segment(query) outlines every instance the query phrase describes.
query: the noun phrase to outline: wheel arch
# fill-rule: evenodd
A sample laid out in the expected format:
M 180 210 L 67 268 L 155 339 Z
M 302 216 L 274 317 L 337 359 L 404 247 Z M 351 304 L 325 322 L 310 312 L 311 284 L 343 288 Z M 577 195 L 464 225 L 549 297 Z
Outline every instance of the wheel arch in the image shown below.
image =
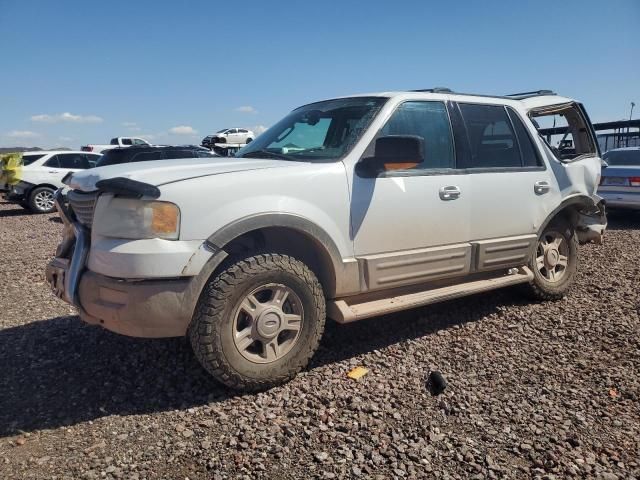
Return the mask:
M 587 195 L 579 194 L 565 199 L 551 212 L 540 226 L 537 233 L 539 237 L 551 222 L 557 219 L 562 219 L 568 222 L 574 228 L 579 225 L 579 219 L 581 210 L 588 209 L 592 209 L 597 206 L 597 205 L 593 198 Z
M 230 257 L 259 250 L 271 250 L 275 252 L 288 254 L 306 263 L 318 277 L 328 298 L 333 298 L 340 289 L 340 278 L 345 268 L 338 248 L 327 232 L 309 219 L 299 215 L 275 212 L 249 216 L 227 225 L 208 237 L 207 243 L 217 249 L 225 251 Z
M 30 196 L 32 191 L 38 188 L 45 187 L 49 188 L 55 191 L 60 187 L 57 187 L 51 184 L 47 183 L 41 183 L 39 184 L 34 184 L 28 191 L 27 197 L 28 196 Z

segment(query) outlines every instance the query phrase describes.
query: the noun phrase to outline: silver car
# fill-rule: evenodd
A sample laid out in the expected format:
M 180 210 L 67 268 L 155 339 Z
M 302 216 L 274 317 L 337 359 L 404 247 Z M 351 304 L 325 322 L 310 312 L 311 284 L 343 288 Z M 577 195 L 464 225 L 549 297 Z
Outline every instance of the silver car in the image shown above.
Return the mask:
M 630 147 L 611 150 L 603 154 L 603 160 L 609 166 L 603 167 L 600 185 L 598 189 L 598 193 L 605 201 L 608 208 L 632 209 L 640 210 L 640 147 Z

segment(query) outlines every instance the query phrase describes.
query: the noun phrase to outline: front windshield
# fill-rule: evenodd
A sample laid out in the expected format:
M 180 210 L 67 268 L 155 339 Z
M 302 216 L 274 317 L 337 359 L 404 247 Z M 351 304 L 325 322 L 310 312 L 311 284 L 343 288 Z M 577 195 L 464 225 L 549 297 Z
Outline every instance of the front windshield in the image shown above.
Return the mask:
M 610 151 L 604 154 L 603 158 L 609 165 L 614 166 L 640 166 L 640 149 L 638 150 L 616 150 Z
M 387 99 L 379 97 L 353 97 L 314 103 L 301 107 L 293 111 L 279 122 L 236 153 L 236 157 L 275 157 L 290 160 L 321 160 L 337 159 L 346 155 L 361 136 Z

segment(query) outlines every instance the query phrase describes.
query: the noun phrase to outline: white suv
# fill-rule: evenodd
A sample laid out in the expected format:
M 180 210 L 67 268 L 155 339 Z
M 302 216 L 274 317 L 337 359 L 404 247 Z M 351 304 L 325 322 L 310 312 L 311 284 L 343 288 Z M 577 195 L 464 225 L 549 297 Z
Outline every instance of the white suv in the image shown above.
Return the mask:
M 196 159 L 173 164 L 165 161 L 110 166 L 70 177 L 69 209 L 59 206 L 66 229 L 55 259 L 47 267 L 47 278 L 56 294 L 76 306 L 83 320 L 126 335 L 148 337 L 189 336 L 195 352 L 205 369 L 223 383 L 241 389 L 261 389 L 289 380 L 308 363 L 322 337 L 326 317 L 344 323 L 519 283 L 537 299 L 557 299 L 564 295 L 576 275 L 579 242 L 600 241 L 607 225 L 602 203 L 595 193 L 600 177 L 600 157 L 593 129 L 581 104 L 545 91 L 503 97 L 460 94 L 441 89 L 424 91 L 390 92 L 333 99 L 299 107 L 229 160 Z M 567 119 L 574 139 L 571 151 L 551 149 L 532 120 L 558 114 Z
M 55 210 L 53 195 L 58 188 L 65 187 L 61 180 L 69 173 L 94 167 L 101 155 L 97 154 L 79 151 L 63 151 L 47 151 L 27 152 L 23 153 L 21 165 L 16 172 L 12 172 L 12 180 L 11 185 L 6 185 L 5 199 L 18 204 L 36 213 L 49 213 Z

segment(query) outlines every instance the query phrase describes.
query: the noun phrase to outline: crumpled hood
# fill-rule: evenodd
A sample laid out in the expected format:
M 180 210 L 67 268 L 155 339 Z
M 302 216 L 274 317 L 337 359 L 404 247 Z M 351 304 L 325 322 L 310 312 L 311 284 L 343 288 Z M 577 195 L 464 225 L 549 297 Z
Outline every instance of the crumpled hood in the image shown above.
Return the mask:
M 88 192 L 97 190 L 95 186 L 97 181 L 119 177 L 123 177 L 156 186 L 192 178 L 253 170 L 286 167 L 294 167 L 302 163 L 292 161 L 265 159 L 248 159 L 229 157 L 214 158 L 163 160 L 134 163 L 126 163 L 90 169 L 75 173 L 64 182 L 71 188 Z

